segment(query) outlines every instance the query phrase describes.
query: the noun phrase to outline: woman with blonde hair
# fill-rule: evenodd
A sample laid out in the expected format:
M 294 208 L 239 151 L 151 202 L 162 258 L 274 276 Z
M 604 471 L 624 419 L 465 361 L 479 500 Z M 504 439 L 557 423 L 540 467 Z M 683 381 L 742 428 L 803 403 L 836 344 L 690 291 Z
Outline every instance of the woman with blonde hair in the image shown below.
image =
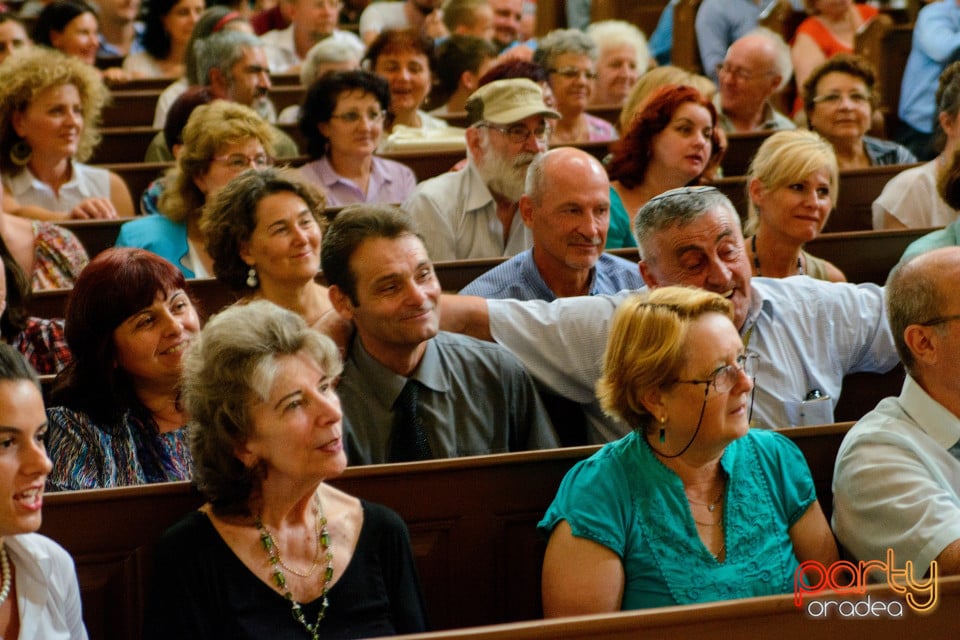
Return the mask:
M 717 86 L 708 78 L 671 65 L 664 65 L 652 69 L 643 74 L 634 85 L 623 105 L 618 122 L 619 131 L 623 134 L 628 130 L 638 111 L 646 100 L 655 90 L 668 85 L 686 85 L 695 88 L 708 100 L 712 102 L 717 92 Z
M 779 131 L 765 140 L 756 153 L 748 173 L 747 190 L 749 205 L 749 216 L 746 225 L 746 244 L 752 265 L 753 275 L 779 278 L 794 275 L 807 275 L 814 278 L 836 282 L 846 282 L 844 274 L 830 262 L 814 257 L 803 250 L 803 245 L 817 237 L 825 224 L 838 196 L 839 181 L 837 160 L 831 145 L 817 134 L 806 130 Z
M 199 223 L 204 204 L 231 180 L 249 168 L 262 170 L 273 166 L 274 131 L 257 113 L 248 107 L 229 101 L 218 100 L 194 109 L 183 131 L 183 144 L 175 167 L 165 176 L 165 187 L 159 201 L 160 215 L 152 215 L 123 224 L 115 246 L 137 247 L 149 250 L 169 260 L 189 278 L 213 276 L 213 262 L 206 250 Z
M 597 392 L 603 410 L 634 430 L 570 469 L 538 529 L 550 536 L 543 565 L 542 591 L 544 614 L 551 617 L 657 607 L 791 592 L 801 563 L 812 559 L 828 565 L 839 558 L 835 541 L 818 502 L 811 474 L 800 450 L 789 439 L 768 430 L 750 429 L 751 401 L 758 356 L 748 353 L 734 324 L 732 303 L 718 294 L 699 289 L 664 287 L 622 301 L 613 318 Z
M 109 93 L 95 68 L 79 59 L 45 47 L 36 47 L 7 59 L 0 68 L 0 146 L 5 203 L 13 211 L 12 200 L 20 208 L 18 215 L 50 220 L 72 218 L 109 218 L 133 216 L 133 200 L 125 183 L 116 173 L 84 164 L 101 140 L 97 126 Z

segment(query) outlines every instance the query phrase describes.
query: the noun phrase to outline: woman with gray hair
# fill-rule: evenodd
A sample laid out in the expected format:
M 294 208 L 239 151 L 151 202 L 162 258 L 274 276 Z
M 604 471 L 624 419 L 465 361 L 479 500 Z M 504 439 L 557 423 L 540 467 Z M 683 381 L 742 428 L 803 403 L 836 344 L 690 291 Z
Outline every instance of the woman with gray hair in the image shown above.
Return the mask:
M 364 52 L 348 42 L 340 41 L 333 38 L 325 38 L 313 46 L 308 52 L 300 68 L 299 76 L 301 85 L 308 87 L 325 74 L 332 71 L 352 71 L 360 68 L 360 61 Z M 291 105 L 282 110 L 277 119 L 278 123 L 289 124 L 294 124 L 298 122 L 301 110 L 300 105 Z
M 593 141 L 615 140 L 618 136 L 612 124 L 585 112 L 595 89 L 597 74 L 595 67 L 597 59 L 597 48 L 590 36 L 574 29 L 560 29 L 551 32 L 540 41 L 532 61 L 542 65 L 548 72 L 550 85 L 556 100 L 556 107 L 562 116 L 553 126 L 550 142 L 555 145 L 560 144 Z
M 209 501 L 168 530 L 157 544 L 152 592 L 147 604 L 144 638 L 198 637 L 209 638 L 268 637 L 357 638 L 423 631 L 426 627 L 424 609 L 406 527 L 397 515 L 385 507 L 354 498 L 326 484 L 346 468 L 341 407 L 333 385 L 342 368 L 337 349 L 331 340 L 309 329 L 299 316 L 263 300 L 243 306 L 234 306 L 213 317 L 187 355 L 182 388 L 183 404 L 191 414 L 190 443 L 195 462 L 195 483 Z
M 622 20 L 607 20 L 590 24 L 586 32 L 594 41 L 598 48 L 597 72 L 598 76 L 592 104 L 605 105 L 622 105 L 640 77 L 646 72 L 651 59 L 645 36 L 636 26 Z

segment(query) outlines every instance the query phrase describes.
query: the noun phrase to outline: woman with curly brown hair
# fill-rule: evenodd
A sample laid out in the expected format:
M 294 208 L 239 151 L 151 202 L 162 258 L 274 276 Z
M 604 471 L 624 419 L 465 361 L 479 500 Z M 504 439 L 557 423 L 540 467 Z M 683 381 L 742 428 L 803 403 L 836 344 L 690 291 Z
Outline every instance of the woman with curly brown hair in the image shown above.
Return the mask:
M 637 246 L 631 231 L 631 222 L 635 213 L 651 198 L 668 190 L 712 179 L 722 156 L 721 135 L 716 127 L 717 115 L 714 105 L 693 87 L 682 85 L 668 85 L 654 92 L 638 112 L 622 140 L 614 144 L 612 157 L 607 170 L 611 181 L 611 213 L 607 249 Z

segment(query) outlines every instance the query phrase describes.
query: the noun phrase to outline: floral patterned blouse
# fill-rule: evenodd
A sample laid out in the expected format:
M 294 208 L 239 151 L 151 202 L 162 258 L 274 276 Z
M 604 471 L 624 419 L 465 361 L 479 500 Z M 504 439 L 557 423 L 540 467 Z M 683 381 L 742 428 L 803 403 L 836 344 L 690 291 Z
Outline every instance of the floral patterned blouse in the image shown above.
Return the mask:
M 34 291 L 61 288 L 71 288 L 79 274 L 89 261 L 88 255 L 82 244 L 71 231 L 48 222 L 33 221 L 32 224 L 35 241 L 35 259 L 33 272 L 31 276 L 31 287 Z

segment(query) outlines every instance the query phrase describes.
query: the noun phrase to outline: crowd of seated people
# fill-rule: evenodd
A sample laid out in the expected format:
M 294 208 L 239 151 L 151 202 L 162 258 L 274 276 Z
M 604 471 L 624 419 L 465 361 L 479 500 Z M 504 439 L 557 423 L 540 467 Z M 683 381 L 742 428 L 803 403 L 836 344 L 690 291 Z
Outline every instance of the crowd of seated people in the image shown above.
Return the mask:
M 960 261 L 956 240 L 960 65 L 927 48 L 909 56 L 940 80 L 927 97 L 942 155 L 915 168 L 921 130 L 895 143 L 896 114 L 880 112 L 878 70 L 855 53 L 851 30 L 877 13 L 846 2 L 814 1 L 795 35 L 765 29 L 735 0 L 704 0 L 702 16 L 736 14 L 736 38 L 700 40 L 706 73 L 654 64 L 638 27 L 617 21 L 521 37 L 519 0 L 375 1 L 358 35 L 337 20 L 345 4 L 337 0 L 279 0 L 277 28 L 256 37 L 245 13 L 195 0 L 151 1 L 130 18 L 97 11 L 80 0 L 58 0 L 39 12 L 32 40 L 15 16 L 0 12 L 0 259 L 0 425 L 28 444 L 0 454 L 32 467 L 32 484 L 14 500 L 37 501 L 39 493 L 193 480 L 208 502 L 162 536 L 144 630 L 147 637 L 258 635 L 286 624 L 291 635 L 348 637 L 421 631 L 430 628 L 406 527 L 390 508 L 355 498 L 328 485 L 347 466 L 550 449 L 569 443 L 548 398 L 559 397 L 587 419 L 578 443 L 604 446 L 568 474 L 538 527 L 546 543 L 541 598 L 548 617 L 791 592 L 798 565 L 839 558 L 833 534 L 856 559 L 883 559 L 887 547 L 923 566 L 960 574 L 960 409 L 954 403 L 960 309 L 950 293 Z M 873 206 L 875 228 L 949 226 L 911 247 L 884 287 L 847 280 L 837 267 L 806 252 L 835 211 L 845 175 L 886 165 L 895 176 Z M 908 375 L 899 398 L 885 400 L 853 429 L 838 458 L 832 524 L 823 517 L 809 470 L 797 448 L 769 429 L 831 423 L 848 374 L 889 372 L 902 363 Z M 110 95 L 150 93 L 164 129 L 150 155 L 171 168 L 146 194 L 131 193 L 119 171 L 85 163 L 93 154 L 109 163 Z M 0 520 L 0 569 L 30 576 L 38 552 L 62 557 L 28 517 L 8 525 Z M 755 139 L 741 212 L 720 190 L 728 141 Z M 74 574 L 64 569 L 48 602 L 65 637 L 85 638 Z M 504 259 L 458 294 L 442 293 L 434 263 Z M 75 235 L 54 223 L 85 219 L 118 225 L 117 247 L 88 256 Z M 72 287 L 61 319 L 30 316 L 32 292 Z M 438 175 L 420 176 L 404 159 L 453 148 L 463 161 Z M 229 309 L 200 309 L 190 292 L 193 278 L 230 291 Z M 0 635 L 46 623 L 3 615 L 24 593 L 0 591 Z M 53 378 L 44 408 L 29 367 Z M 900 506 L 920 486 L 925 495 L 909 518 Z M 289 84 L 299 93 L 296 105 L 271 103 Z M 787 112 L 794 95 L 802 111 L 799 131 Z M 635 247 L 638 256 L 625 259 L 603 251 Z M 879 472 L 869 460 L 889 459 L 891 471 Z M 927 533 L 917 537 L 909 523 L 923 519 Z M 142 194 L 146 216 L 133 216 Z

